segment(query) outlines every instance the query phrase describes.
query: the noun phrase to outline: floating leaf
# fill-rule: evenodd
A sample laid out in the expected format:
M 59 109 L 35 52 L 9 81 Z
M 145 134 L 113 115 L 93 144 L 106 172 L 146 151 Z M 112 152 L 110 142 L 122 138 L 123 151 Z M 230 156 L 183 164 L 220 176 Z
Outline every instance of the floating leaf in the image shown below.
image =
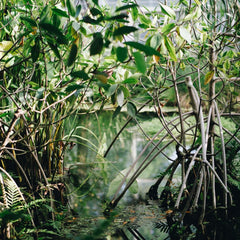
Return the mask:
M 134 118 L 135 118 L 137 113 L 137 109 L 135 105 L 131 102 L 128 102 L 127 105 L 127 111 L 130 116 Z
M 116 29 L 113 33 L 113 36 L 115 36 L 127 34 L 134 32 L 138 30 L 136 27 L 130 26 L 122 26 L 124 27 L 120 27 Z
M 208 74 L 205 75 L 204 83 L 205 85 L 209 83 L 212 79 L 214 75 L 214 71 L 210 71 L 206 73 Z
M 100 54 L 103 48 L 103 41 L 102 34 L 99 32 L 95 33 L 94 32 L 93 39 L 93 40 L 90 47 L 90 55 L 93 55 Z
M 176 62 L 177 61 L 177 57 L 176 54 L 175 49 L 171 41 L 168 37 L 165 36 L 164 41 L 164 43 L 172 60 Z
M 116 52 L 117 57 L 118 61 L 123 62 L 128 58 L 128 49 L 125 47 L 117 47 Z
M 175 19 L 176 16 L 175 11 L 166 5 L 160 3 L 160 5 L 162 12 L 170 17 Z
M 180 26 L 179 29 L 180 36 L 184 39 L 190 44 L 191 44 L 191 33 L 188 31 L 190 30 L 188 30 L 182 26 Z
M 77 54 L 78 48 L 76 44 L 74 42 L 71 46 L 70 52 L 67 60 L 67 64 L 66 64 L 68 67 L 72 65 L 75 61 Z
M 138 5 L 136 4 L 128 4 L 123 6 L 122 6 L 116 9 L 115 12 L 122 11 L 128 9 L 135 8 L 133 7 L 138 7 Z
M 153 48 L 149 46 L 141 44 L 141 43 L 136 42 L 132 41 L 127 41 L 129 42 L 125 42 L 125 44 L 139 50 L 144 52 L 147 56 L 158 55 L 156 56 L 161 56 L 159 52 Z
M 69 15 L 64 11 L 56 7 L 54 7 L 53 9 L 52 7 L 52 12 L 59 16 L 69 18 Z
M 86 71 L 82 70 L 79 70 L 81 71 L 76 71 L 71 73 L 71 76 L 75 78 L 80 78 L 84 80 L 88 80 L 89 78 L 88 74 L 84 72 Z
M 142 72 L 140 73 L 145 74 L 147 69 L 145 59 L 143 55 L 139 52 L 134 52 L 133 55 L 135 60 L 136 66 L 139 72 Z

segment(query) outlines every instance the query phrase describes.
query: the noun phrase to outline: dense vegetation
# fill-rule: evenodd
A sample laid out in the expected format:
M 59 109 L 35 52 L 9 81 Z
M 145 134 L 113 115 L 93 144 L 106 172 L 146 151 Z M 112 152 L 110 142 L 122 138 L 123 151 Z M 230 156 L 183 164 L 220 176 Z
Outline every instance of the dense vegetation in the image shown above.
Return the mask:
M 14 0 L 8 1 L 2 0 L 0 4 L 0 184 L 0 209 L 1 239 L 48 239 L 66 236 L 72 237 L 62 223 L 74 218 L 67 206 L 70 197 L 67 193 L 64 166 L 65 152 L 73 147 L 75 142 L 81 141 L 95 152 L 95 158 L 89 163 L 93 168 L 96 164 L 100 169 L 101 178 L 106 184 L 110 184 L 108 192 L 102 194 L 107 202 L 104 213 L 109 219 L 103 222 L 88 239 L 97 239 L 112 221 L 112 211 L 130 188 L 134 192 L 137 179 L 159 154 L 163 154 L 163 158 L 171 162 L 165 171 L 159 172 L 159 177 L 148 192 L 148 197 L 157 202 L 165 213 L 165 222 L 159 223 L 164 231 L 168 231 L 171 239 L 205 239 L 225 239 L 226 234 L 233 234 L 232 238 L 239 236 L 240 214 L 237 205 L 240 194 L 239 176 L 240 124 L 239 74 L 240 60 L 240 6 L 237 0 L 221 1 L 193 1 L 181 0 L 174 5 L 170 5 L 163 1 L 156 3 L 156 8 L 150 11 L 131 1 L 123 1 L 121 5 L 113 9 L 100 5 L 97 0 L 89 2 L 81 1 L 76 4 L 70 0 Z M 123 170 L 111 181 L 107 174 L 108 155 L 118 138 L 130 123 L 134 123 L 140 130 L 148 141 L 130 168 Z M 114 109 L 113 120 L 118 117 L 120 112 L 128 112 L 125 121 L 111 143 L 107 147 L 104 134 L 97 136 L 89 129 L 78 125 L 69 130 L 66 125 L 77 116 L 86 117 L 92 112 L 99 113 L 108 107 Z M 146 132 L 139 121 L 141 109 L 154 109 L 160 127 L 153 132 Z M 96 144 L 89 144 L 87 137 L 80 136 L 79 131 L 86 131 L 99 140 Z M 176 159 L 172 159 L 163 152 L 170 145 L 174 146 L 177 155 Z M 181 167 L 181 185 L 173 186 L 174 173 Z M 175 114 L 170 120 L 164 112 L 164 107 L 175 107 Z M 86 174 L 81 181 L 85 183 L 89 180 L 86 172 L 95 171 L 90 167 L 81 169 Z M 164 188 L 159 196 L 158 189 L 163 180 L 167 180 Z M 85 190 L 87 194 L 95 183 L 89 181 Z M 86 205 L 90 196 L 81 202 Z M 83 183 L 75 182 L 75 187 Z

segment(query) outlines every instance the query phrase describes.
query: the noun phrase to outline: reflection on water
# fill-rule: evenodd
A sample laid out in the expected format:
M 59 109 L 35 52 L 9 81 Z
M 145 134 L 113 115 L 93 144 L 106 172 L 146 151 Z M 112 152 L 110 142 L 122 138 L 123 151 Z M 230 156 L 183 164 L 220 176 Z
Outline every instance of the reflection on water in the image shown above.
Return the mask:
M 144 136 L 134 123 L 130 123 L 129 125 L 122 133 L 116 141 L 106 158 L 102 157 L 107 148 L 125 122 L 127 118 L 126 114 L 119 115 L 114 119 L 112 119 L 112 112 L 106 111 L 100 114 L 90 114 L 73 118 L 66 126 L 66 139 L 73 141 L 76 145 L 68 151 L 65 157 L 66 171 L 66 177 L 69 191 L 68 195 L 70 207 L 75 214 L 82 217 L 100 217 L 106 204 L 111 196 L 107 196 L 112 180 L 122 171 L 132 165 L 147 143 L 147 138 L 152 136 L 153 130 L 158 131 L 160 127 L 158 121 L 155 121 L 155 126 L 153 126 L 153 120 L 154 116 L 139 116 L 139 120 L 144 127 L 145 132 L 149 136 Z M 138 193 L 134 194 L 127 192 L 119 205 L 121 216 L 113 221 L 122 221 L 118 227 L 122 227 L 129 223 L 136 223 L 138 228 L 145 234 L 151 236 L 162 233 L 155 227 L 159 217 L 158 214 L 159 209 L 157 204 L 157 210 L 152 211 L 151 217 L 144 211 L 151 207 L 141 204 L 146 201 L 146 194 L 161 172 L 165 170 L 170 162 L 160 153 L 137 179 L 138 187 Z M 175 159 L 175 147 L 170 145 L 163 153 L 171 159 Z M 136 169 L 146 156 L 147 156 L 154 146 L 152 144 L 144 153 L 135 167 Z M 125 210 L 127 206 L 134 204 L 130 211 L 133 216 L 129 216 Z M 143 219 L 138 218 L 141 215 Z M 157 239 L 155 238 L 146 238 L 149 239 Z M 161 185 L 159 190 L 161 192 Z

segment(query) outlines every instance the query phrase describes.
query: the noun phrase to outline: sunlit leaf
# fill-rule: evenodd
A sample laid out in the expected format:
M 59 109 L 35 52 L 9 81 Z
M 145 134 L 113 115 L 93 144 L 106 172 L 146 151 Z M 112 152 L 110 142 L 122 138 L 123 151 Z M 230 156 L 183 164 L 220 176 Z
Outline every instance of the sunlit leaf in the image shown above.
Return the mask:
M 126 84 L 134 84 L 138 83 L 138 80 L 137 79 L 133 77 L 130 77 L 126 79 L 121 83 Z
M 211 71 L 207 72 L 206 76 L 205 74 L 204 83 L 205 85 L 209 83 L 212 79 L 214 75 L 214 71 Z
M 161 28 L 161 32 L 165 35 L 169 34 L 170 31 L 175 27 L 175 23 L 171 23 L 164 25 L 162 29 Z
M 132 41 L 127 41 L 129 42 L 125 42 L 125 44 L 134 48 L 138 50 L 143 51 L 147 56 L 158 55 L 156 56 L 161 56 L 159 52 L 153 48 L 149 46 L 141 44 L 141 43 L 136 42 Z
M 136 66 L 139 72 L 142 72 L 140 73 L 145 74 L 147 69 L 146 65 L 145 58 L 140 52 L 134 52 L 133 55 L 135 60 Z
M 103 41 L 102 34 L 98 32 L 96 33 L 94 33 L 93 38 L 93 40 L 90 47 L 90 55 L 93 55 L 100 54 L 103 48 Z
M 127 105 L 127 111 L 130 116 L 134 118 L 135 118 L 137 113 L 137 109 L 135 105 L 136 104 L 131 103 L 133 102 L 128 102 Z
M 119 88 L 117 90 L 117 101 L 118 105 L 122 107 L 122 106 L 124 102 L 124 95 L 123 91 Z
M 54 13 L 59 16 L 69 18 L 69 15 L 64 11 L 56 7 L 55 7 L 53 8 L 52 9 L 53 13 Z
M 117 47 L 116 52 L 117 57 L 118 61 L 123 62 L 128 58 L 128 49 L 125 47 Z
M 136 7 L 134 7 L 131 12 L 131 14 L 133 21 L 136 21 L 138 17 L 138 8 Z
M 71 0 L 66 0 L 66 4 L 69 14 L 73 17 L 74 17 L 76 13 L 73 5 L 72 4 Z
M 171 41 L 168 37 L 165 37 L 164 39 L 164 43 L 172 60 L 176 62 L 177 61 L 177 57 L 176 54 L 175 49 L 172 42 Z
M 113 36 L 123 35 L 128 34 L 134 32 L 138 30 L 136 27 L 130 26 L 125 26 L 117 28 L 113 33 Z
M 175 11 L 168 6 L 160 3 L 160 5 L 162 12 L 170 17 L 175 19 L 176 16 Z
M 161 42 L 161 35 L 160 34 L 157 34 L 153 35 L 150 41 L 150 46 L 155 49 L 156 49 L 160 46 Z
M 191 34 L 187 29 L 182 26 L 180 26 L 179 29 L 180 36 L 184 39 L 190 44 L 191 44 Z

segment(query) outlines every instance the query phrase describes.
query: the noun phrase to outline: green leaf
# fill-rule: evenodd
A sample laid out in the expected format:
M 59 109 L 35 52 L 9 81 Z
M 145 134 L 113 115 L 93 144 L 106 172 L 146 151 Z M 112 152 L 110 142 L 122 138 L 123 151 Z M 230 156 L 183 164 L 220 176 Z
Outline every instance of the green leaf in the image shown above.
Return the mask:
M 115 36 L 127 34 L 134 32 L 138 30 L 136 27 L 130 26 L 125 26 L 118 28 L 113 32 L 113 36 Z
M 161 38 L 162 38 L 160 34 L 156 34 L 154 35 L 153 35 L 150 41 L 150 46 L 154 49 L 156 49 L 160 46 L 161 42 Z
M 164 39 L 164 43 L 172 60 L 176 62 L 177 60 L 177 58 L 174 46 L 173 45 L 173 44 L 169 38 L 165 36 Z
M 136 66 L 139 72 L 142 72 L 140 73 L 145 74 L 147 69 L 146 65 L 145 58 L 140 52 L 134 52 L 133 55 L 135 60 Z
M 122 20 L 129 17 L 128 16 L 126 13 L 123 13 L 115 16 L 109 17 L 111 18 L 107 18 L 104 20 L 110 21 L 114 20 L 119 21 L 120 19 L 120 22 L 123 22 Z M 125 20 L 124 20 L 124 22 L 128 22 Z
M 66 64 L 68 67 L 72 65 L 75 61 L 77 54 L 78 48 L 76 44 L 74 42 L 71 46 L 70 52 L 67 60 L 67 64 Z
M 66 89 L 66 92 L 70 92 L 84 88 L 84 86 L 83 85 L 75 84 L 70 84 L 72 85 L 68 85 Z
M 48 23 L 40 22 L 39 24 L 40 28 L 41 28 L 47 32 L 51 35 L 55 35 L 57 38 L 57 42 L 60 44 L 68 44 L 68 40 L 67 39 L 63 34 L 60 29 L 59 29 L 54 25 L 50 23 Z
M 31 49 L 31 55 L 33 62 L 36 62 L 39 56 L 40 52 L 40 42 L 38 38 L 36 38 L 35 41 L 35 43 Z
M 165 27 L 164 25 L 161 31 L 164 35 L 170 34 L 168 33 L 175 27 L 175 23 L 168 23 L 170 24 L 166 24 Z
M 49 46 L 52 50 L 53 51 L 57 58 L 61 59 L 61 57 L 56 44 L 54 44 L 48 41 L 48 44 Z
M 123 6 L 122 6 L 116 9 L 115 12 L 122 11 L 124 10 L 134 8 L 139 6 L 136 4 L 128 4 Z
M 121 83 L 126 84 L 134 84 L 138 83 L 138 80 L 137 79 L 133 77 L 130 77 L 126 79 Z
M 53 9 L 52 7 L 52 12 L 59 16 L 69 18 L 69 15 L 64 11 L 56 7 L 54 7 Z
M 117 57 L 118 61 L 123 62 L 128 58 L 128 49 L 125 47 L 117 47 L 116 52 Z
M 134 7 L 131 12 L 131 14 L 133 21 L 136 21 L 138 17 L 138 8 L 136 7 Z
M 84 72 L 86 71 L 82 70 L 79 70 L 81 71 L 76 71 L 71 73 L 71 76 L 75 78 L 80 78 L 84 80 L 88 80 L 89 78 L 88 74 Z
M 112 116 L 112 119 L 116 118 L 116 116 L 121 112 L 121 108 L 119 105 L 114 112 Z
M 38 99 L 42 99 L 43 98 L 43 94 L 45 90 L 45 89 L 46 88 L 42 87 L 38 89 L 37 88 L 36 97 Z
M 108 90 L 107 95 L 108 96 L 112 96 L 115 92 L 118 86 L 118 84 L 113 84 L 113 86 L 112 84 Z
M 160 5 L 162 12 L 170 17 L 175 19 L 176 17 L 175 11 L 166 5 L 160 3 Z
M 180 36 L 184 39 L 190 44 L 191 44 L 191 34 L 187 29 L 182 26 L 180 26 L 179 29 Z
M 73 17 L 74 17 L 76 13 L 74 8 L 71 2 L 71 0 L 66 0 L 66 4 L 69 14 Z
M 103 41 L 102 34 L 99 32 L 95 33 L 94 32 L 93 39 L 93 40 L 90 47 L 90 53 L 91 57 L 93 55 L 100 54 L 103 48 Z
M 102 12 L 98 9 L 93 7 L 93 8 L 90 9 L 90 11 L 93 16 L 101 15 L 102 17 Z
M 205 85 L 209 83 L 212 79 L 214 75 L 214 71 L 210 71 L 208 72 L 207 72 L 204 79 L 204 83 Z
M 31 18 L 20 16 L 20 19 L 24 22 L 28 24 L 32 27 L 37 27 L 37 23 Z
M 158 51 L 153 48 L 149 46 L 144 45 L 140 43 L 132 41 L 127 41 L 129 42 L 125 42 L 125 44 L 134 48 L 138 50 L 142 51 L 148 56 L 156 55 L 157 56 L 161 56 L 161 55 Z
M 122 107 L 122 106 L 124 102 L 124 94 L 122 90 L 118 88 L 117 91 L 117 102 L 120 107 Z
M 129 115 L 133 118 L 135 118 L 137 113 L 137 109 L 135 105 L 131 102 L 128 102 L 127 105 L 127 111 Z
M 148 19 L 144 14 L 139 14 L 139 18 L 142 24 L 143 24 L 147 26 L 151 25 L 152 21 L 149 17 Z

